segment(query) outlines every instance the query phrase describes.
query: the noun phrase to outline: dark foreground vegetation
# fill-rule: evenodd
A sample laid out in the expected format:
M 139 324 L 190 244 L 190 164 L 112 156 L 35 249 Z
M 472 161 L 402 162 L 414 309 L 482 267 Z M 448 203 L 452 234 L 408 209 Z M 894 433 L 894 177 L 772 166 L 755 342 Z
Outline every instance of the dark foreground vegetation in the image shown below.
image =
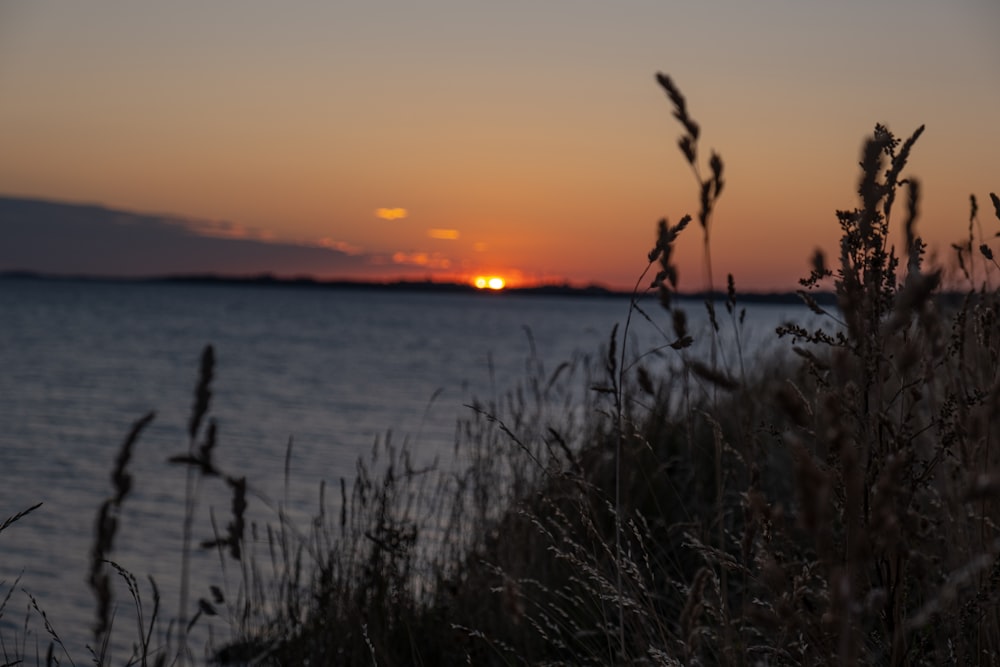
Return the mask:
M 724 188 L 722 159 L 712 153 L 705 170 L 699 156 L 699 128 L 670 78 L 658 76 L 683 130 L 679 145 L 696 178 L 701 210 L 672 224 L 664 220 L 631 304 L 629 326 L 613 333 L 596 366 L 533 373 L 521 388 L 495 403 L 473 405 L 458 431 L 455 470 L 419 469 L 404 448 L 379 445 L 308 526 L 295 526 L 279 511 L 273 526 L 250 531 L 244 516 L 253 483 L 218 469 L 212 460 L 217 433 L 210 414 L 214 351 L 205 349 L 189 430 L 190 449 L 170 460 L 188 469 L 190 499 L 200 483 L 227 484 L 233 494 L 231 517 L 201 546 L 188 520 L 184 549 L 214 548 L 241 574 L 238 595 L 188 590 L 187 560 L 182 565 L 182 611 L 168 624 L 135 577 L 112 563 L 116 517 L 130 490 L 130 451 L 151 416 L 137 422 L 113 468 L 115 491 L 99 512 L 90 580 L 98 602 L 93 654 L 75 660 L 107 665 L 107 637 L 134 633 L 132 664 L 169 665 L 193 661 L 186 634 L 209 614 L 224 618 L 232 637 L 209 648 L 208 655 L 219 663 L 276 665 L 759 664 L 1000 664 L 1000 335 L 996 264 L 972 198 L 967 239 L 955 246 L 957 265 L 948 287 L 967 290 L 959 303 L 941 301 L 942 269 L 926 266 L 916 226 L 920 184 L 902 171 L 922 127 L 903 142 L 879 125 L 863 147 L 857 208 L 836 212 L 843 234 L 839 254 L 829 261 L 817 252 L 800 297 L 828 325 L 816 330 L 781 327 L 790 354 L 767 361 L 744 362 L 739 346 L 723 348 L 717 335 L 722 326 L 742 330 L 743 316 L 732 276 L 723 303 L 705 302 L 713 327 L 710 357 L 694 356 L 672 258 L 678 233 L 701 233 L 709 277 L 712 212 Z M 663 348 L 637 356 L 628 344 L 631 327 L 650 323 L 663 330 Z M 122 610 L 113 624 L 109 611 L 116 594 L 134 602 L 140 632 Z M 6 638 L 0 662 L 18 665 L 17 642 Z M 836 293 L 836 307 L 822 306 L 810 294 L 825 289 Z M 650 282 L 661 303 L 654 309 L 638 297 Z M 71 662 L 57 645 L 36 662 Z M 587 383 L 586 406 L 577 408 L 571 386 Z M 651 363 L 666 354 L 675 372 Z M 1000 199 L 989 195 L 1000 221 Z

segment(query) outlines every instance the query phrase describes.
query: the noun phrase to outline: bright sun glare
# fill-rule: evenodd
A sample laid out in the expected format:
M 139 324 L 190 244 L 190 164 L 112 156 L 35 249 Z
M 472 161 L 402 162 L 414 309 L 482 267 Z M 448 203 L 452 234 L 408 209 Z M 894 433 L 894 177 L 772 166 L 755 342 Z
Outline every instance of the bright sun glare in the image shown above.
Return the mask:
M 496 276 L 477 276 L 474 283 L 477 288 L 482 289 L 500 290 L 504 288 L 506 283 L 503 278 Z

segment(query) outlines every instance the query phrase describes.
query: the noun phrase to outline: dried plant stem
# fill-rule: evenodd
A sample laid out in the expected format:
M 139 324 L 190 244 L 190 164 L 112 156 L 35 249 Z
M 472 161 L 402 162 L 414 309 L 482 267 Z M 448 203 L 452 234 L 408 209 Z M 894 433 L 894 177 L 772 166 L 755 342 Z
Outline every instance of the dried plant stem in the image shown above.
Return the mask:
M 200 474 L 192 467 L 188 467 L 185 472 L 186 476 L 185 485 L 185 509 L 182 539 L 180 588 L 179 598 L 178 625 L 180 636 L 179 657 L 181 665 L 185 664 L 187 651 L 187 638 L 190 630 L 188 616 L 189 593 L 190 589 L 190 565 L 194 515 L 196 510 L 198 490 L 200 485 Z M 193 443 L 190 450 L 194 451 Z
M 188 651 L 187 640 L 191 624 L 188 620 L 188 612 L 190 581 L 190 564 L 194 516 L 196 511 L 201 475 L 209 466 L 208 456 L 214 443 L 214 428 L 209 428 L 206 437 L 206 444 L 199 451 L 195 446 L 202 422 L 209 410 L 211 397 L 211 383 L 213 378 L 215 361 L 214 350 L 211 345 L 207 345 L 202 352 L 199 378 L 195 393 L 195 400 L 188 428 L 188 456 L 191 462 L 201 462 L 205 465 L 186 465 L 185 498 L 185 509 L 182 539 L 180 590 L 179 595 L 178 623 L 180 638 L 178 657 L 181 665 L 185 664 Z

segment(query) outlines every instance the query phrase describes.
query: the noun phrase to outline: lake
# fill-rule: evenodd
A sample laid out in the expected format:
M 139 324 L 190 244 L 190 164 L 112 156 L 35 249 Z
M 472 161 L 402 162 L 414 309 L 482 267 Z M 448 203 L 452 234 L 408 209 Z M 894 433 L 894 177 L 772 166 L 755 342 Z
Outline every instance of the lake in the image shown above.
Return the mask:
M 259 492 L 272 498 L 286 497 L 289 508 L 304 518 L 316 510 L 321 480 L 334 487 L 354 476 L 356 460 L 391 431 L 393 441 L 407 443 L 418 462 L 439 458 L 446 467 L 454 447 L 457 421 L 471 415 L 467 403 L 495 401 L 533 372 L 551 373 L 562 361 L 575 360 L 581 367 L 598 359 L 615 323 L 623 323 L 629 311 L 628 298 L 485 294 L 456 294 L 228 284 L 128 283 L 9 278 L 0 281 L 0 521 L 40 501 L 43 506 L 0 533 L 0 600 L 21 576 L 0 621 L 4 641 L 22 634 L 30 591 L 78 662 L 88 638 L 95 604 L 86 583 L 95 516 L 99 505 L 112 493 L 111 469 L 130 425 L 152 409 L 157 416 L 138 440 L 130 467 L 135 487 L 125 502 L 112 558 L 144 581 L 149 573 L 163 592 L 164 613 L 175 615 L 186 471 L 165 461 L 188 450 L 187 431 L 202 348 L 212 343 L 216 358 L 211 413 L 218 421 L 217 465 L 231 474 L 245 475 Z M 752 305 L 742 341 L 749 356 L 777 346 L 773 328 L 792 313 L 800 320 L 810 319 L 804 306 Z M 647 350 L 664 342 L 649 324 L 634 317 L 629 350 Z M 209 553 L 195 558 L 196 589 L 218 571 L 218 559 Z M 226 492 L 205 488 L 202 504 L 226 517 L 229 501 Z M 703 305 L 688 303 L 692 332 L 704 334 L 707 326 Z M 124 587 L 115 582 L 126 636 L 134 623 Z M 273 522 L 273 512 L 251 497 L 249 515 L 260 522 Z M 669 332 L 669 319 L 651 299 L 643 307 Z M 290 487 L 284 485 L 285 454 L 291 438 Z M 29 641 L 49 641 L 36 618 Z M 195 525 L 197 539 L 209 538 L 207 525 Z M 588 391 L 581 375 L 579 391 Z

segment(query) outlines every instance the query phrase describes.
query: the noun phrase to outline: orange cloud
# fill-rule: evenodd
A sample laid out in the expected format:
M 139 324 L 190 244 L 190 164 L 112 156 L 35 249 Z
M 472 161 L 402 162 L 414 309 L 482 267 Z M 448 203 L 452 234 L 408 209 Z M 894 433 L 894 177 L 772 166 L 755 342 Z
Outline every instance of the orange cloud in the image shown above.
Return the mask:
M 375 210 L 375 215 L 380 218 L 386 220 L 393 220 L 406 218 L 408 215 L 408 211 L 404 208 L 379 208 Z
M 393 254 L 392 259 L 393 263 L 397 264 L 421 266 L 432 269 L 449 269 L 451 266 L 451 261 L 437 253 L 416 252 L 408 253 L 399 251 Z
M 459 230 L 450 229 L 432 228 L 433 229 L 428 229 L 427 234 L 430 238 L 442 240 L 457 240 L 459 237 Z

